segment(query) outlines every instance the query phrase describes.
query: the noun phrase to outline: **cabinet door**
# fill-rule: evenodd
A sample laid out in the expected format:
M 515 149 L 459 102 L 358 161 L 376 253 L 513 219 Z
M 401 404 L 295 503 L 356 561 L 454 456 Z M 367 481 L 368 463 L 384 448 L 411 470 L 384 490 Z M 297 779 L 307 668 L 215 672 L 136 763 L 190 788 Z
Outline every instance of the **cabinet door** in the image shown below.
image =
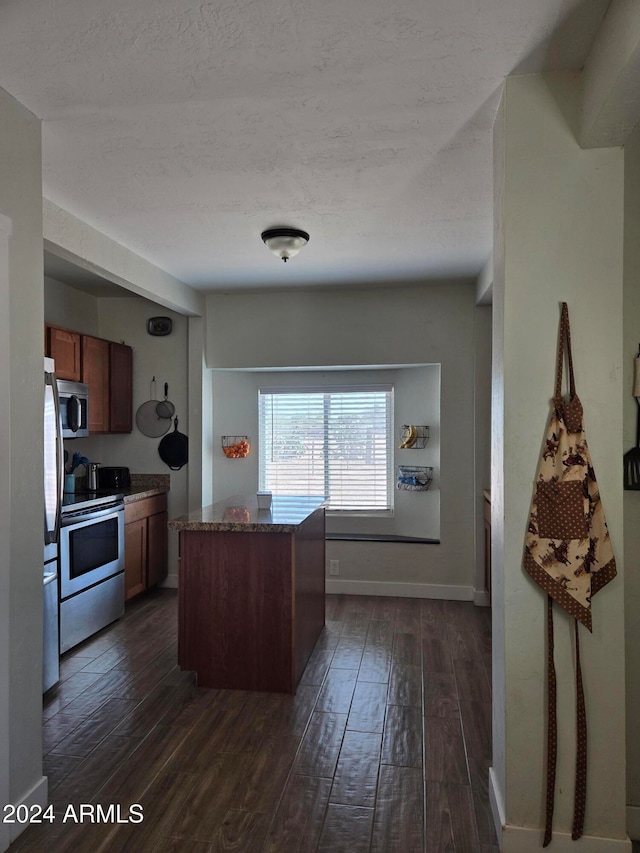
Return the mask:
M 147 586 L 151 587 L 164 580 L 168 572 L 168 512 L 163 512 L 148 517 L 148 546 L 147 555 L 148 561 Z
M 143 518 L 125 525 L 125 601 L 143 591 L 146 587 L 147 547 L 147 519 Z
M 82 381 L 89 386 L 89 433 L 102 433 L 109 432 L 109 342 L 105 340 L 88 336 L 82 336 Z
M 132 429 L 132 348 L 123 344 L 110 342 L 110 376 L 109 385 L 110 393 L 109 416 L 109 431 L 113 433 L 130 433 Z
M 46 326 L 46 355 L 54 359 L 56 374 L 59 379 L 74 381 L 80 381 L 81 374 L 80 361 L 80 334 L 52 326 Z

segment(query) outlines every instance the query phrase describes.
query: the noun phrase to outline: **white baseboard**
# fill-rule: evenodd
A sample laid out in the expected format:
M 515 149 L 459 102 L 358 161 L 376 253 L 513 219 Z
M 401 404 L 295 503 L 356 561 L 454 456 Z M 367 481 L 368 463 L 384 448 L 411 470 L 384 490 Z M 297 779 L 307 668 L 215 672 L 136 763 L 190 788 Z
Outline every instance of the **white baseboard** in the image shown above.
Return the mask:
M 326 579 L 326 593 L 334 594 L 369 595 L 467 601 L 473 601 L 480 606 L 487 606 L 489 603 L 487 594 L 475 591 L 472 587 L 466 586 L 428 584 L 395 582 L 343 580 L 331 577 Z M 169 574 L 162 583 L 162 587 L 178 589 L 178 574 Z
M 29 807 L 35 805 L 39 805 L 44 811 L 48 804 L 48 777 L 42 776 L 38 782 L 16 803 L 16 807 L 23 805 Z M 28 827 L 29 823 L 16 823 L 9 824 L 10 830 L 10 839 L 12 843 Z
M 551 843 L 548 849 L 556 853 L 575 853 L 579 849 L 580 853 L 631 853 L 632 845 L 629 839 L 619 839 L 584 835 L 577 842 L 573 840 L 569 832 L 560 832 L 554 831 Z M 505 825 L 502 829 L 500 840 L 500 853 L 531 853 L 542 849 L 544 830 Z
M 493 820 L 497 838 L 500 840 L 506 820 L 504 803 L 501 790 L 498 785 L 496 775 L 492 765 L 489 769 L 489 797 Z
M 501 853 L 529 853 L 542 849 L 544 830 L 540 828 L 534 828 L 515 826 L 506 823 L 503 799 L 492 767 L 489 767 L 489 798 Z M 577 847 L 569 832 L 554 831 L 550 848 L 556 853 L 575 853 L 579 847 L 580 853 L 631 853 L 631 842 L 628 838 L 620 839 L 585 835 L 580 838 Z
M 640 806 L 634 805 L 627 805 L 626 812 L 627 828 L 627 832 L 630 838 L 637 841 L 640 840 Z
M 464 601 L 473 601 L 474 597 L 473 587 L 467 586 L 444 585 L 396 582 L 344 580 L 332 577 L 326 579 L 325 589 L 328 594 L 366 595 L 434 599 Z
M 473 589 L 473 601 L 476 606 L 489 607 L 490 605 L 490 600 L 488 592 L 485 590 L 481 590 Z

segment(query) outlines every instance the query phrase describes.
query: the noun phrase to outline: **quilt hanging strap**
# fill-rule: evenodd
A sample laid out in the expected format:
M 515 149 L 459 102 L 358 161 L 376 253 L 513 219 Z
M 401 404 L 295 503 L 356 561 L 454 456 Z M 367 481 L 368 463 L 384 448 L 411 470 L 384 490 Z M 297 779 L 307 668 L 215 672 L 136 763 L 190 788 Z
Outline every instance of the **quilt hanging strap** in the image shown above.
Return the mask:
M 574 799 L 574 816 L 572 832 L 572 839 L 577 840 L 582 836 L 583 832 L 586 800 L 587 748 L 587 733 L 586 712 L 580 661 L 579 638 L 579 622 L 575 620 L 576 676 L 576 730 L 577 734 L 576 755 L 576 769 Z
M 556 675 L 554 663 L 554 637 L 552 608 L 553 600 L 549 594 L 547 600 L 547 689 L 548 715 L 547 738 L 547 770 L 545 831 L 543 843 L 543 847 L 547 847 L 552 839 L 552 831 L 556 770 L 557 748 Z
M 553 600 L 551 596 L 547 596 L 547 677 L 548 699 L 547 758 L 546 805 L 545 829 L 543 847 L 547 847 L 552 839 L 552 832 L 557 756 L 557 685 L 554 661 L 554 633 L 552 608 Z M 576 840 L 582 838 L 586 803 L 587 741 L 586 711 L 580 660 L 579 635 L 579 622 L 574 619 L 574 629 L 576 652 L 576 763 L 574 801 L 574 814 L 571 839 Z
M 555 395 L 556 400 L 561 398 L 561 394 L 563 365 L 563 357 L 566 343 L 567 356 L 569 368 L 570 396 L 571 400 L 575 395 L 575 387 L 571 345 L 570 326 L 567 302 L 562 302 L 560 326 L 557 353 Z

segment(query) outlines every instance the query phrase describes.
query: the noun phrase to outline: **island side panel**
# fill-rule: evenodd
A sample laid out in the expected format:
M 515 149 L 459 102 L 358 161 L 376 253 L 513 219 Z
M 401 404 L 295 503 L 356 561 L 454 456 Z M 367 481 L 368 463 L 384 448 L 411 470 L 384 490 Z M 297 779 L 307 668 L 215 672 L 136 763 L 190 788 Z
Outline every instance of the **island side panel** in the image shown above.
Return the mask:
M 180 615 L 183 623 L 180 627 L 182 668 L 195 671 L 200 687 L 282 692 L 295 693 L 293 650 L 292 535 L 285 533 L 181 531 Z
M 294 537 L 295 589 L 294 607 L 295 671 L 296 685 L 300 681 L 308 660 L 325 625 L 325 510 L 322 508 L 317 510 L 302 523 Z

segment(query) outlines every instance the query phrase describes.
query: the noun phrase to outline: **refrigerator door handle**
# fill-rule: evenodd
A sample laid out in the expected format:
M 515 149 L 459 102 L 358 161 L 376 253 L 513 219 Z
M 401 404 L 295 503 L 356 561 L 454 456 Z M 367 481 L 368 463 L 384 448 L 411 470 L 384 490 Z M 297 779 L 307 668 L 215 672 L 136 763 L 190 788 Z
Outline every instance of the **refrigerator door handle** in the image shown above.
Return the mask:
M 58 396 L 57 379 L 54 373 L 52 376 L 53 381 L 52 385 L 54 402 L 56 430 L 57 496 L 57 503 L 55 516 L 54 537 L 55 542 L 59 541 L 59 537 L 61 522 L 61 511 L 63 498 L 65 465 L 64 464 L 64 453 L 62 431 L 62 420 L 59 395 Z
M 54 498 L 54 504 L 46 507 L 45 522 L 45 544 L 57 542 L 59 537 L 61 512 L 64 482 L 64 464 L 60 405 L 55 374 L 51 373 L 45 373 L 45 394 L 47 395 L 47 385 L 50 389 L 50 405 L 53 409 L 53 419 L 55 427 L 55 488 L 50 496 Z

